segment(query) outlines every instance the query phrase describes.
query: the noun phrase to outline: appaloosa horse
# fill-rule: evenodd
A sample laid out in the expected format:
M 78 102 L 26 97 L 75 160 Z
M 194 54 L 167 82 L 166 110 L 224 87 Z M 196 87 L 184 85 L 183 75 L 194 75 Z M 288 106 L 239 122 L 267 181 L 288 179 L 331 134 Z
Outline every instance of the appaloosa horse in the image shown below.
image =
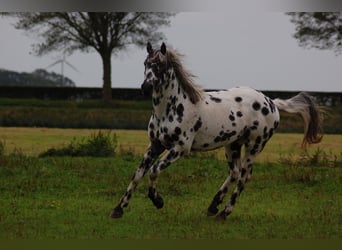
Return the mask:
M 149 42 L 147 48 L 148 56 L 144 63 L 145 67 L 145 77 L 142 87 L 144 95 L 152 95 L 153 108 L 148 127 L 148 132 L 150 143 L 142 161 L 132 178 L 127 190 L 111 214 L 114 219 L 123 216 L 123 208 L 127 207 L 132 194 L 138 183 L 149 169 L 150 186 L 148 192 L 148 196 L 157 208 L 163 208 L 163 199 L 156 190 L 156 180 L 159 173 L 182 156 L 193 151 L 205 151 L 224 147 L 230 173 L 214 197 L 207 211 L 207 215 L 215 215 L 218 211 L 217 205 L 221 204 L 231 185 L 237 181 L 237 185 L 224 209 L 217 217 L 224 220 L 231 212 L 247 181 L 251 178 L 253 163 L 268 141 L 272 136 L 279 123 L 279 110 L 300 114 L 304 122 L 304 135 L 303 144 L 310 143 L 317 143 L 321 140 L 320 131 L 320 110 L 310 95 L 302 92 L 288 100 L 271 99 L 260 92 L 246 87 L 238 87 L 220 91 L 206 92 L 193 82 L 192 76 L 182 65 L 179 54 L 172 50 L 167 49 L 164 42 L 159 50 L 154 50 Z M 166 149 L 168 151 L 155 164 L 155 162 Z M 244 146 L 244 153 L 242 158 L 241 151 Z

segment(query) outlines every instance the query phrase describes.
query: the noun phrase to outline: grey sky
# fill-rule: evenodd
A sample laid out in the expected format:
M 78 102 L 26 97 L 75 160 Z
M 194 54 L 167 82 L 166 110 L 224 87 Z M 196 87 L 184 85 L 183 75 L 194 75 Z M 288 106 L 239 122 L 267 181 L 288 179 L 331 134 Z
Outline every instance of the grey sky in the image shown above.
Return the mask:
M 171 19 L 171 27 L 163 29 L 167 39 L 167 46 L 177 49 L 181 53 L 185 55 L 184 60 L 186 67 L 197 77 L 195 81 L 205 88 L 228 88 L 236 86 L 249 86 L 261 90 L 296 90 L 319 91 L 337 91 L 342 92 L 342 55 L 337 56 L 331 51 L 307 50 L 299 47 L 296 40 L 292 36 L 295 28 L 284 13 L 262 11 L 241 13 L 243 12 L 201 12 L 180 13 Z M 2 34 L 0 38 L 0 68 L 11 70 L 30 72 L 38 68 L 44 68 L 60 58 L 61 54 L 56 53 L 42 57 L 37 57 L 30 54 L 31 46 L 36 40 L 25 35 L 25 31 L 17 30 L 9 24 L 14 20 L 0 18 L 0 30 Z M 143 79 L 143 62 L 146 56 L 146 50 L 135 47 L 112 58 L 112 87 L 139 87 Z M 65 75 L 74 80 L 77 86 L 102 87 L 102 65 L 100 57 L 97 53 L 82 54 L 77 52 L 66 59 L 80 71 L 76 72 L 66 66 Z M 60 73 L 60 64 L 48 69 Z

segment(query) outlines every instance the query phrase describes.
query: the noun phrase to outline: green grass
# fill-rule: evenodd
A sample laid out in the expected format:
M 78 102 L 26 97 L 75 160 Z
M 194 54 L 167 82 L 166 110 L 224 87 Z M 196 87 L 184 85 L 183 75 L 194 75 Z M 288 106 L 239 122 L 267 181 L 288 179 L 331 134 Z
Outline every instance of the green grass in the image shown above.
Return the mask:
M 221 156 L 221 151 L 202 154 L 197 153 L 176 162 L 161 174 L 158 180 L 158 188 L 164 199 L 165 207 L 158 211 L 147 197 L 148 181 L 147 175 L 139 184 L 123 217 L 115 220 L 110 218 L 109 214 L 124 192 L 133 173 L 140 163 L 143 149 L 146 145 L 146 131 L 116 130 L 119 152 L 113 157 L 103 158 L 81 157 L 57 157 L 37 158 L 38 154 L 49 147 L 64 144 L 74 137 L 81 138 L 89 136 L 93 131 L 89 130 L 32 129 L 0 128 L 1 140 L 5 141 L 5 153 L 0 158 L 0 239 L 7 239 L 303 239 L 329 239 L 342 237 L 342 135 L 337 135 L 325 138 L 321 146 L 326 155 L 318 153 L 317 147 L 311 148 L 305 159 L 303 151 L 298 150 L 302 135 L 288 134 L 279 135 L 271 140 L 273 144 L 267 145 L 254 169 L 253 179 L 247 185 L 231 215 L 223 223 L 206 216 L 206 209 L 227 175 L 227 165 Z
M 37 239 L 84 239 L 104 238 L 109 239 L 173 239 L 249 239 L 338 238 L 342 236 L 341 226 L 342 220 L 342 193 L 341 188 L 342 168 L 327 169 L 323 167 L 308 169 L 261 165 L 256 166 L 253 181 L 248 184 L 232 215 L 223 223 L 205 215 L 206 208 L 225 176 L 226 163 L 212 158 L 200 157 L 184 159 L 176 163 L 160 176 L 159 188 L 164 197 L 166 207 L 157 211 L 147 197 L 147 178 L 139 185 L 123 218 L 116 220 L 109 218 L 109 213 L 124 191 L 129 179 L 141 159 L 120 157 L 99 159 L 91 158 L 50 158 L 43 159 L 20 156 L 1 157 L 1 179 L 0 232 L 1 238 L 12 239 L 24 238 Z M 311 177 L 303 178 L 303 171 Z

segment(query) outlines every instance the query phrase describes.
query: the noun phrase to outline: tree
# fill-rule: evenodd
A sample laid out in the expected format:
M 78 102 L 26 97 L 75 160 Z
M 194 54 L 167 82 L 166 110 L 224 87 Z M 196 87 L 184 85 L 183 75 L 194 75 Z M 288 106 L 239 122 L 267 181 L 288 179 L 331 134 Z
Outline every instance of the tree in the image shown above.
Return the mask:
M 339 54 L 342 50 L 342 12 L 316 12 L 310 13 L 306 12 L 302 12 L 296 13 L 292 12 L 286 14 L 291 17 L 290 21 L 296 25 L 294 36 L 298 41 L 300 46 L 307 48 L 315 48 L 324 50 L 327 49 L 336 51 L 334 52 Z
M 15 28 L 29 31 L 37 35 L 42 41 L 41 43 L 34 45 L 34 52 L 38 55 L 42 55 L 57 50 L 64 50 L 70 54 L 76 50 L 87 52 L 94 50 L 100 54 L 103 66 L 103 97 L 106 102 L 112 99 L 111 85 L 111 56 L 129 47 L 130 45 L 145 46 L 147 41 L 156 42 L 164 38 L 163 33 L 157 31 L 160 27 L 169 25 L 169 18 L 174 15 L 169 13 L 113 12 L 45 12 L 41 13 L 26 12 L 24 13 L 1 13 L 5 16 L 13 16 L 18 18 Z

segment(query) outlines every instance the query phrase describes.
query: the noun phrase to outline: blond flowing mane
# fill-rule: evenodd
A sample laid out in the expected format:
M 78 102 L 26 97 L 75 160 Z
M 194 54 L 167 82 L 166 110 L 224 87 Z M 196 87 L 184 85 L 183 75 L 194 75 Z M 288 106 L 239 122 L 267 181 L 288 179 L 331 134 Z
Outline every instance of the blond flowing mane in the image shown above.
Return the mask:
M 202 96 L 204 92 L 201 86 L 195 84 L 193 79 L 194 75 L 193 75 L 187 70 L 183 67 L 180 54 L 172 50 L 168 50 L 167 53 L 167 64 L 172 66 L 175 72 L 177 78 L 184 91 L 188 94 L 191 101 L 191 102 L 195 104 L 202 99 Z

